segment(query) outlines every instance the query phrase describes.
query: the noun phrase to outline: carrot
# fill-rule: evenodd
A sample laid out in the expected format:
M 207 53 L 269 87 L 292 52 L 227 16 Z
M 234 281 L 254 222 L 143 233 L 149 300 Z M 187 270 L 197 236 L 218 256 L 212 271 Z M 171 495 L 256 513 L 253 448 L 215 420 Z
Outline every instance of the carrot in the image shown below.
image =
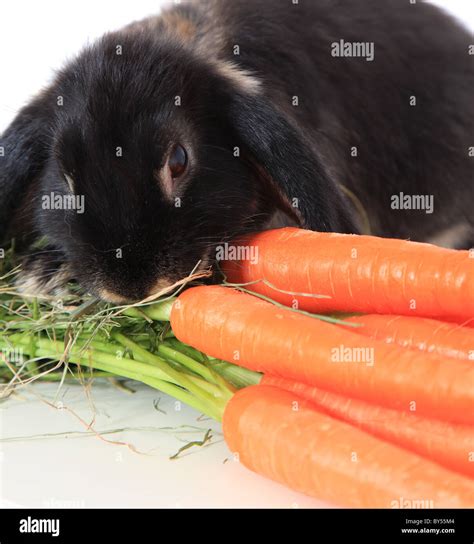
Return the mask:
M 422 501 L 425 507 L 443 508 L 474 507 L 474 483 L 469 479 L 450 471 L 416 455 L 372 436 L 359 429 L 326 415 L 315 409 L 312 404 L 288 392 L 271 386 L 257 385 L 240 390 L 231 398 L 224 412 L 223 429 L 226 442 L 245 467 L 306 494 L 340 505 L 355 507 L 403 507 L 417 505 Z
M 458 324 L 464 327 L 474 328 L 474 318 L 472 318 L 470 319 L 460 323 Z
M 344 320 L 361 326 L 350 330 L 365 336 L 388 343 L 432 353 L 436 353 L 441 356 L 474 361 L 474 331 L 467 327 L 426 318 L 372 314 L 347 318 Z
M 474 328 L 474 316 L 473 318 L 466 320 L 464 320 L 446 319 L 447 322 L 454 323 L 460 326 L 467 328 Z
M 474 423 L 474 365 L 467 361 L 449 361 L 435 355 L 406 350 L 367 338 L 338 326 L 282 308 L 252 296 L 222 286 L 202 286 L 189 289 L 181 294 L 171 310 L 171 326 L 177 338 L 213 357 L 225 360 L 252 370 L 276 375 L 377 404 L 403 410 L 410 410 L 434 418 L 463 423 Z
M 273 376 L 265 375 L 260 383 L 265 385 L 274 386 L 288 391 L 315 404 L 318 409 L 331 416 L 356 426 L 371 434 L 414 452 L 446 467 L 474 478 L 474 461 L 469 460 L 474 451 L 474 426 L 455 424 L 419 417 L 418 415 L 385 408 L 347 397 L 328 392 L 315 387 Z
M 237 243 L 237 247 L 252 246 L 252 260 L 231 261 L 225 262 L 223 268 L 229 282 L 240 283 L 257 282 L 247 288 L 286 305 L 315 313 L 324 313 L 338 311 L 360 313 L 376 313 L 451 318 L 460 321 L 474 318 L 474 260 L 468 251 L 456 251 L 419 243 L 365 236 L 321 233 L 292 228 L 257 233 Z M 330 298 L 318 298 L 300 294 L 321 295 Z

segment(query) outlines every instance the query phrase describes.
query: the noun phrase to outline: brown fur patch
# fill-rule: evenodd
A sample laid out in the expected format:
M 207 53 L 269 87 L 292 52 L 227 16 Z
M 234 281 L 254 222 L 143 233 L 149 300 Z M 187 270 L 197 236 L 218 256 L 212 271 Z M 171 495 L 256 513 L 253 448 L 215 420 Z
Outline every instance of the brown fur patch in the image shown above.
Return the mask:
M 167 30 L 173 35 L 177 36 L 186 43 L 192 41 L 196 35 L 197 29 L 193 22 L 183 16 L 175 11 L 170 11 L 162 13 L 161 22 L 166 30 Z
M 116 304 L 124 304 L 128 302 L 129 302 L 126 298 L 112 292 L 106 289 L 101 289 L 98 294 L 101 299 L 107 302 L 108 302 Z
M 221 76 L 231 82 L 236 88 L 245 93 L 252 95 L 258 94 L 261 89 L 261 81 L 251 73 L 241 68 L 237 64 L 227 61 L 220 60 L 213 63 L 216 70 Z
M 174 282 L 171 280 L 167 278 L 159 278 L 154 284 L 149 291 L 148 295 L 149 297 L 154 295 L 160 292 L 161 291 L 166 290 L 172 286 Z
M 153 172 L 153 176 L 155 180 L 159 185 L 161 189 L 163 194 L 168 202 L 173 203 L 174 199 L 174 185 L 173 180 L 170 175 L 167 162 L 164 167 L 158 170 L 158 169 Z

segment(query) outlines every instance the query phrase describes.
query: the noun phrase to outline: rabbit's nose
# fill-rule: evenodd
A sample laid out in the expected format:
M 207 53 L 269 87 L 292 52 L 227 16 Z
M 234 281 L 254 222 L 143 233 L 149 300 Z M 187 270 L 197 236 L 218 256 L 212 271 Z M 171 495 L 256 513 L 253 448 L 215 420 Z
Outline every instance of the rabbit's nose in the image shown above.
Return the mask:
M 100 289 L 98 292 L 98 296 L 104 301 L 116 304 L 125 304 L 134 302 L 141 299 L 135 299 L 126 297 L 122 294 L 116 293 L 107 289 Z
M 131 283 L 128 285 L 122 285 L 113 289 L 103 288 L 98 291 L 99 297 L 105 301 L 117 304 L 124 304 L 138 302 L 152 298 L 156 298 L 168 292 L 173 285 L 173 281 L 166 278 L 160 278 L 151 285 L 143 286 Z
M 147 298 L 157 298 L 169 292 L 173 286 L 174 282 L 167 278 L 162 277 L 157 280 L 147 292 Z

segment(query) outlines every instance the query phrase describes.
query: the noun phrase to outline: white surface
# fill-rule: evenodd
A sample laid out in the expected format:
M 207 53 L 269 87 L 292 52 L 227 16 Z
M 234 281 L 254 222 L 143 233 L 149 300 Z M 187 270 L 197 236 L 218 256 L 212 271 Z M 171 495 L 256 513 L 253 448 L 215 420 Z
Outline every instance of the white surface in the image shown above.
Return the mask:
M 319 502 L 252 473 L 235 461 L 223 441 L 219 425 L 209 420 L 197 420 L 199 414 L 183 405 L 180 412 L 175 410 L 175 401 L 145 386 L 134 384 L 138 391 L 130 395 L 100 379 L 93 384 L 90 400 L 81 385 L 63 385 L 57 398 L 66 408 L 59 409 L 52 406 L 58 389 L 57 384 L 41 384 L 20 390 L 17 395 L 0 404 L 0 422 L 3 428 L 0 449 L 2 462 L 0 492 L 4 507 L 18 506 L 47 508 L 120 507 L 267 507 L 303 508 L 325 506 Z M 187 442 L 201 440 L 209 427 L 216 430 L 209 446 L 192 448 L 175 461 L 168 458 Z M 101 433 L 102 439 L 87 431 L 86 425 L 93 421 L 94 430 Z M 156 411 L 152 401 L 161 397 L 159 406 L 166 414 Z M 190 425 L 199 429 L 190 433 L 181 427 Z M 130 430 L 112 433 L 105 432 L 125 428 Z M 123 442 L 131 446 L 119 445 L 112 442 Z

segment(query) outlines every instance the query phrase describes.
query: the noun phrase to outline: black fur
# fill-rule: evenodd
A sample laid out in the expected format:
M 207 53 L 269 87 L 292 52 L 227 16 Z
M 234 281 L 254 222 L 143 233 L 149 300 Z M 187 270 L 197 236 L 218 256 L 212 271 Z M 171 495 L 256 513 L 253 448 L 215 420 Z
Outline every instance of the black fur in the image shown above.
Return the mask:
M 295 5 L 289 0 L 203 0 L 172 8 L 164 18 L 151 18 L 107 35 L 68 64 L 48 89 L 21 112 L 0 139 L 5 155 L 0 157 L 0 238 L 20 234 L 26 242 L 45 235 L 51 248 L 51 274 L 58 269 L 58 255 L 83 287 L 104 297 L 104 290 L 126 299 L 140 299 L 150 293 L 160 278 L 172 283 L 189 273 L 201 258 L 206 265 L 216 244 L 245 231 L 264 228 L 280 206 L 303 226 L 317 230 L 358 232 L 363 220 L 339 185 L 345 185 L 367 211 L 374 234 L 427 240 L 445 229 L 465 222 L 473 232 L 474 176 L 469 147 L 474 145 L 474 56 L 467 54 L 471 36 L 451 19 L 432 6 L 400 0 L 304 0 Z M 185 143 L 191 151 L 191 167 L 175 193 L 182 198 L 180 207 L 165 197 L 154 175 L 168 149 L 175 142 Z M 63 173 L 73 174 L 76 193 L 85 196 L 85 213 L 41 209 L 42 195 L 69 193 Z M 435 213 L 391 210 L 391 195 L 400 193 L 434 195 Z M 375 60 L 331 57 L 331 44 L 342 39 L 348 42 L 375 42 Z M 229 61 L 255 76 L 262 84 L 260 92 L 249 92 L 221 70 L 222 61 Z M 41 253 L 42 269 L 48 276 L 48 253 Z M 410 96 L 416 96 L 417 106 L 410 106 Z M 116 157 L 117 146 L 123 149 L 122 157 Z M 350 156 L 352 147 L 357 147 L 357 157 Z M 181 97 L 181 106 L 175 106 L 175 96 Z

